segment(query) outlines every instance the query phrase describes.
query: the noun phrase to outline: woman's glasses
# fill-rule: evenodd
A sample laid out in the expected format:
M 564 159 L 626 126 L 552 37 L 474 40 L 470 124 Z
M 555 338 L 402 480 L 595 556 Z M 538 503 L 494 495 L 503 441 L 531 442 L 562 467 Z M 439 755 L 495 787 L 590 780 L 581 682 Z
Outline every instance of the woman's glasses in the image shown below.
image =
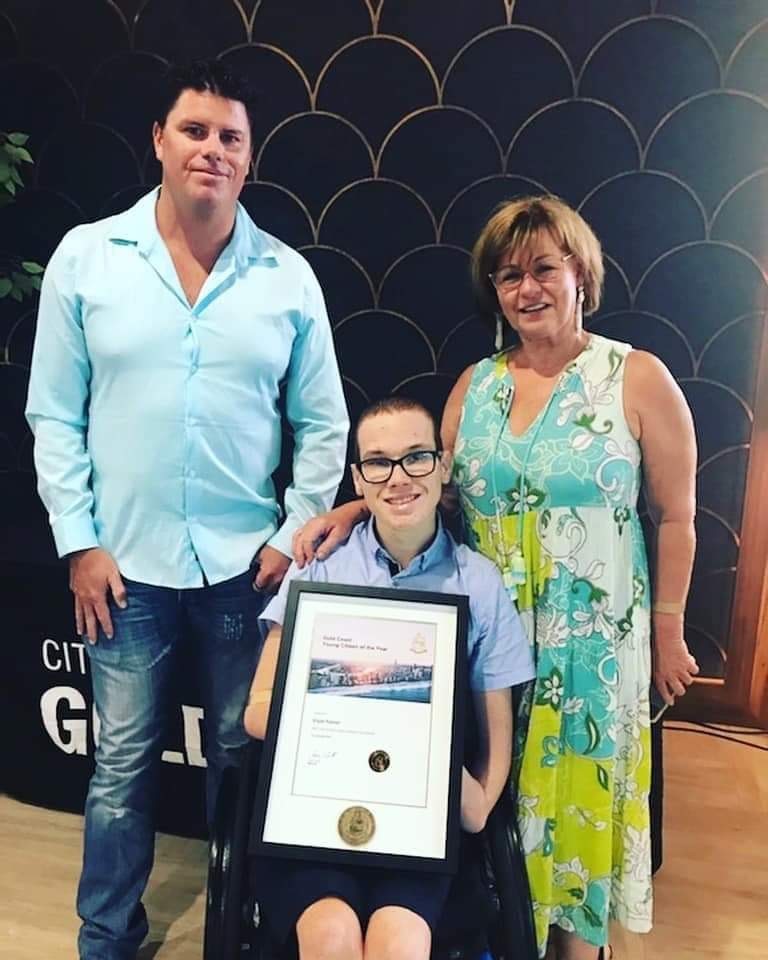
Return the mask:
M 537 261 L 531 269 L 525 270 L 513 265 L 502 267 L 488 274 L 491 281 L 496 289 L 502 292 L 508 292 L 516 290 L 520 287 L 526 275 L 530 275 L 537 284 L 544 285 L 555 283 L 559 280 L 565 270 L 564 263 L 574 255 L 569 253 L 560 258 L 545 258 Z

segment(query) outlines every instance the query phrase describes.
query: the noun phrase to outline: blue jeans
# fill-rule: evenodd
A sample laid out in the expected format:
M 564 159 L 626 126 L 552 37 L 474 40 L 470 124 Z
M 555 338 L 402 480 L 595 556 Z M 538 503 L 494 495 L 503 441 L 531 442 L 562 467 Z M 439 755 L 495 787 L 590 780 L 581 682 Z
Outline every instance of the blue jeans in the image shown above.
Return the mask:
M 200 678 L 205 715 L 206 757 L 208 763 L 206 801 L 210 821 L 223 768 L 237 763 L 247 738 L 241 721 L 262 638 L 258 618 L 268 597 L 252 588 L 253 571 L 224 582 L 195 589 L 177 590 L 125 580 L 128 606 L 122 610 L 110 603 L 115 636 L 110 641 L 101 631 L 96 645 L 88 646 L 94 700 L 101 724 L 95 771 L 90 782 L 85 812 L 84 861 L 76 903 L 82 922 L 78 943 L 81 960 L 133 960 L 149 928 L 141 899 L 152 867 L 154 854 L 154 813 L 157 773 L 164 742 L 169 704 L 169 690 L 177 654 L 194 647 Z

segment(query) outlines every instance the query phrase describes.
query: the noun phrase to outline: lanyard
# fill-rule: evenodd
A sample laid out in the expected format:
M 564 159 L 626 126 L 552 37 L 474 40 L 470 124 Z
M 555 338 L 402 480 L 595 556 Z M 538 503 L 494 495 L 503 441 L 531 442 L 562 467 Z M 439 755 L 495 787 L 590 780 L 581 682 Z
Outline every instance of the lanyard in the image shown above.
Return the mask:
M 493 498 L 503 559 L 502 574 L 504 584 L 513 600 L 517 593 L 517 587 L 526 581 L 526 567 L 522 547 L 524 531 L 524 517 L 526 509 L 525 482 L 529 459 L 545 420 L 555 399 L 560 393 L 566 377 L 571 371 L 573 365 L 571 361 L 561 373 L 544 407 L 537 416 L 535 426 L 524 452 L 518 483 L 519 509 L 518 534 L 516 543 L 509 552 L 505 538 L 498 493 L 496 470 L 498 459 L 498 449 L 505 431 L 509 429 L 509 416 L 515 393 L 514 379 L 503 406 L 499 429 L 495 439 L 491 470 Z M 507 374 L 511 377 L 507 367 Z

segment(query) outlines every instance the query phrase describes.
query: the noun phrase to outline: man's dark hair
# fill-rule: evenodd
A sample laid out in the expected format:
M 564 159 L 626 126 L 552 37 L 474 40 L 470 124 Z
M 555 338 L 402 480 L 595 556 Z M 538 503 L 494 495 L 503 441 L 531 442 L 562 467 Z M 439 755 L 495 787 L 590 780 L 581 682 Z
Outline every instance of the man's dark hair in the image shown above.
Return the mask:
M 431 423 L 434 435 L 435 449 L 442 450 L 438 423 L 434 414 L 421 402 L 405 396 L 393 395 L 379 400 L 366 407 L 358 418 L 355 430 L 355 459 L 360 460 L 359 433 L 360 426 L 367 420 L 382 414 L 410 411 L 417 411 L 423 413 Z
M 240 102 L 244 105 L 248 116 L 250 132 L 252 141 L 256 115 L 256 99 L 255 94 L 248 80 L 242 75 L 232 71 L 220 60 L 197 60 L 185 65 L 172 65 L 165 74 L 158 99 L 155 119 L 161 127 L 165 125 L 168 115 L 184 90 L 190 89 L 199 92 L 209 92 L 220 97 Z

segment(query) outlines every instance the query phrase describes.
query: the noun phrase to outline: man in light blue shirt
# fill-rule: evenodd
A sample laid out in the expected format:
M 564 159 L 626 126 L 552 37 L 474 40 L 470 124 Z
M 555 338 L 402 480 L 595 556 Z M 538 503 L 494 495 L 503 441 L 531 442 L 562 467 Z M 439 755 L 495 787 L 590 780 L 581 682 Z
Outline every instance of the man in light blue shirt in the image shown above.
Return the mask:
M 348 420 L 323 297 L 310 267 L 300 255 L 256 227 L 238 200 L 252 157 L 250 95 L 244 83 L 216 62 L 169 73 L 165 101 L 153 130 L 154 149 L 163 169 L 162 185 L 121 215 L 75 228 L 62 240 L 44 276 L 26 414 L 35 435 L 35 461 L 59 556 L 68 557 L 78 632 L 87 636 L 95 704 L 101 721 L 101 735 L 86 807 L 84 866 L 78 896 L 81 960 L 133 960 L 148 928 L 141 898 L 151 868 L 154 838 L 153 797 L 175 657 L 190 644 L 199 661 L 206 716 L 209 814 L 223 765 L 236 762 L 243 742 L 243 707 L 259 647 L 258 615 L 288 567 L 291 537 L 298 526 L 331 504 L 343 471 Z M 285 494 L 283 520 L 272 479 L 281 457 L 281 426 L 278 403 L 282 387 L 295 445 L 292 482 Z
M 436 515 L 442 487 L 450 478 L 450 454 L 440 450 L 437 424 L 429 412 L 416 401 L 394 396 L 363 411 L 357 426 L 358 460 L 352 467 L 355 489 L 372 515 L 368 523 L 356 525 L 347 541 L 325 559 L 316 559 L 302 569 L 292 566 L 281 587 L 261 616 L 271 624 L 245 712 L 245 726 L 250 734 L 263 740 L 266 730 L 290 579 L 461 594 L 468 597 L 470 612 L 466 654 L 477 729 L 477 752 L 461 775 L 461 822 L 467 832 L 481 831 L 507 780 L 512 752 L 512 686 L 531 680 L 535 674 L 530 647 L 515 607 L 509 599 L 498 570 L 488 559 L 455 542 Z M 397 956 L 429 960 L 432 934 L 448 893 L 448 877 L 392 869 L 337 866 L 315 858 L 312 862 L 262 859 L 256 866 L 257 895 L 264 920 L 279 943 L 297 938 L 300 956 L 384 957 L 393 955 L 392 942 L 397 944 Z

